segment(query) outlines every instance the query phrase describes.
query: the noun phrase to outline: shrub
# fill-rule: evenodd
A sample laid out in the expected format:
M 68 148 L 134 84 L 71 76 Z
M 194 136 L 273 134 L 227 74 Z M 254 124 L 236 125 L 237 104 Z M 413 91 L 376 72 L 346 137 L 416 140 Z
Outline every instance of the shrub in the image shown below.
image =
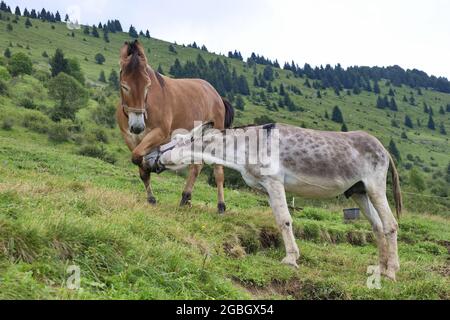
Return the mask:
M 88 101 L 88 93 L 80 83 L 74 78 L 62 72 L 49 81 L 49 95 L 57 102 L 51 113 L 51 117 L 54 121 L 58 121 L 62 119 L 68 119 L 75 120 L 75 115 L 78 110 L 86 105 Z
M 410 171 L 409 181 L 410 183 L 417 191 L 422 192 L 426 189 L 425 181 L 424 180 L 418 171 L 415 168 Z
M 102 65 L 106 60 L 104 56 L 102 55 L 104 54 L 99 53 L 97 55 L 96 53 L 95 59 L 96 63 Z
M 98 146 L 100 145 L 88 144 L 90 145 L 85 145 L 79 149 L 78 154 L 80 155 L 99 159 L 112 164 L 115 164 L 117 160 L 114 155 L 108 153 L 103 145 Z
M 33 77 L 37 79 L 41 82 L 45 83 L 49 81 L 51 77 L 51 74 L 49 72 L 41 70 L 38 70 L 33 73 Z
M 30 129 L 32 131 L 39 133 L 48 133 L 49 129 L 51 125 L 51 121 L 48 117 L 41 113 L 36 111 L 37 112 L 30 113 L 25 115 L 23 119 L 22 125 L 26 128 Z
M 62 120 L 61 122 L 53 123 L 50 127 L 48 131 L 48 136 L 49 140 L 56 143 L 60 143 L 69 141 L 71 137 L 71 130 L 73 126 L 73 125 L 72 121 L 68 120 Z
M 11 78 L 10 74 L 6 68 L 1 66 L 0 67 L 0 80 L 9 81 Z
M 33 100 L 33 99 L 26 97 L 20 100 L 19 105 L 27 109 L 36 109 L 36 105 Z
M 110 128 L 114 128 L 116 124 L 116 107 L 111 103 L 106 103 L 98 106 L 91 112 L 91 116 L 95 123 L 99 125 L 105 126 Z
M 31 59 L 25 54 L 20 52 L 12 55 L 11 62 L 10 60 L 8 68 L 11 75 L 16 76 L 24 74 L 29 74 L 29 76 L 32 72 L 32 63 Z
M 224 186 L 231 189 L 236 189 L 245 188 L 248 186 L 247 185 L 243 179 L 241 174 L 237 171 L 226 168 L 224 168 L 224 174 L 225 178 L 224 182 Z M 208 166 L 207 168 L 206 166 L 203 172 L 207 175 L 208 179 L 208 184 L 214 187 L 216 186 L 214 171 L 213 167 Z
M 264 115 L 259 117 L 258 117 L 254 119 L 254 123 L 257 125 L 269 124 L 270 123 L 275 123 L 275 121 L 273 119 L 266 115 Z
M 9 118 L 4 118 L 6 119 L 3 119 L 1 127 L 3 130 L 8 131 L 12 130 L 14 123 L 13 119 Z
M 7 95 L 8 93 L 8 87 L 5 81 L 4 81 L 0 79 L 0 95 Z
M 100 128 L 96 128 L 93 133 L 94 133 L 95 136 L 97 141 L 107 144 L 109 141 L 109 139 L 107 134 L 105 130 Z

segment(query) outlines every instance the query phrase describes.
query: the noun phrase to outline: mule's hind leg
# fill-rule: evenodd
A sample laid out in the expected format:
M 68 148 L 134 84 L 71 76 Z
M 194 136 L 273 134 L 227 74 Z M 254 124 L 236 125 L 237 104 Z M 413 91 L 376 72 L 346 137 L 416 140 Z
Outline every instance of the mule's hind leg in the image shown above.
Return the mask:
M 388 260 L 388 247 L 384 233 L 383 225 L 378 213 L 371 202 L 367 194 L 353 194 L 352 197 L 371 224 L 374 233 L 376 237 L 377 245 L 379 252 L 379 260 L 380 270 L 384 270 L 387 268 Z
M 270 203 L 278 226 L 282 234 L 285 246 L 287 256 L 283 259 L 282 263 L 298 268 L 297 261 L 300 256 L 299 248 L 297 246 L 293 232 L 293 221 L 289 212 L 286 198 L 284 186 L 281 182 L 275 181 L 269 181 L 262 184 L 268 193 L 270 198 Z
M 189 168 L 189 173 L 185 188 L 184 189 L 182 196 L 181 203 L 180 201 L 180 206 L 185 206 L 189 204 L 192 198 L 192 192 L 196 181 L 201 172 L 203 165 L 191 165 Z
M 214 173 L 217 187 L 218 197 L 218 212 L 221 214 L 225 212 L 226 211 L 226 207 L 224 197 L 224 171 L 223 166 L 217 165 L 214 168 Z
M 156 205 L 157 202 L 155 197 L 154 197 L 150 179 L 151 177 L 150 171 L 147 170 L 140 167 L 139 169 L 140 177 L 142 181 L 144 184 L 147 194 L 147 200 L 149 204 Z
M 370 199 L 378 213 L 382 222 L 385 236 L 387 241 L 388 247 L 388 260 L 387 267 L 381 270 L 382 274 L 391 279 L 395 281 L 396 277 L 396 273 L 400 268 L 398 253 L 397 236 L 398 224 L 390 208 L 386 195 L 385 189 L 383 187 L 382 190 L 374 191 L 369 191 L 369 195 Z

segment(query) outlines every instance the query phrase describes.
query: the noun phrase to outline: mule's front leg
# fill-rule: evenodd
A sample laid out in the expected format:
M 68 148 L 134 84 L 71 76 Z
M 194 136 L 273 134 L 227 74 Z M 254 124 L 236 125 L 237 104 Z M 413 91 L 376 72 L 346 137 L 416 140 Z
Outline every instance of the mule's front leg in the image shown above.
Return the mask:
M 285 245 L 287 256 L 281 261 L 285 264 L 298 268 L 297 261 L 300 256 L 299 248 L 297 246 L 293 232 L 293 221 L 289 212 L 285 192 L 284 185 L 278 181 L 269 181 L 263 184 L 270 197 L 270 203 L 277 223 L 282 235 Z

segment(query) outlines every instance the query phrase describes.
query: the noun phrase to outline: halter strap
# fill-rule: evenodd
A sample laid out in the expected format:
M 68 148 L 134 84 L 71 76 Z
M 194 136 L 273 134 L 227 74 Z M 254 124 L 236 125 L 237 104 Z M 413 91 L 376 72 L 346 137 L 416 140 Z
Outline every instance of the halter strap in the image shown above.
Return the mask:
M 148 112 L 149 106 L 147 101 L 148 97 L 148 93 L 150 90 L 151 85 L 150 85 L 147 91 L 145 98 L 145 104 L 144 109 L 140 108 L 133 108 L 128 106 L 124 101 L 122 87 L 120 90 L 121 100 L 122 110 L 124 114 L 127 118 L 129 117 L 129 113 L 142 114 L 143 114 L 145 119 L 148 119 Z M 150 77 L 150 68 L 151 67 L 147 66 L 146 71 L 148 76 Z M 120 81 L 121 83 L 122 74 L 122 70 L 120 70 Z

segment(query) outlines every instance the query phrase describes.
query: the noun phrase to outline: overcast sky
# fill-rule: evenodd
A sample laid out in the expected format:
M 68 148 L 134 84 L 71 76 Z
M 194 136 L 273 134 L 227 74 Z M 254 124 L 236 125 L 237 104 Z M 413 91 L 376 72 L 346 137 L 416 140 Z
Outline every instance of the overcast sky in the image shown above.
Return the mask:
M 397 64 L 405 68 L 417 68 L 438 76 L 450 77 L 450 1 L 444 0 L 224 0 L 220 1 L 210 0 L 64 0 L 55 1 L 45 0 L 35 1 L 5 0 L 13 8 L 17 6 L 40 9 L 44 8 L 65 13 L 70 6 L 77 5 L 81 10 L 82 24 L 91 24 L 115 18 L 119 19 L 126 30 L 131 23 L 138 29 L 149 30 L 153 37 L 182 44 L 192 43 L 205 44 L 210 51 L 222 53 L 237 49 L 247 56 L 253 51 L 281 62 L 294 60 L 301 65 L 307 62 L 313 65 L 335 64 L 340 63 L 344 66 L 356 65 L 385 66 Z

